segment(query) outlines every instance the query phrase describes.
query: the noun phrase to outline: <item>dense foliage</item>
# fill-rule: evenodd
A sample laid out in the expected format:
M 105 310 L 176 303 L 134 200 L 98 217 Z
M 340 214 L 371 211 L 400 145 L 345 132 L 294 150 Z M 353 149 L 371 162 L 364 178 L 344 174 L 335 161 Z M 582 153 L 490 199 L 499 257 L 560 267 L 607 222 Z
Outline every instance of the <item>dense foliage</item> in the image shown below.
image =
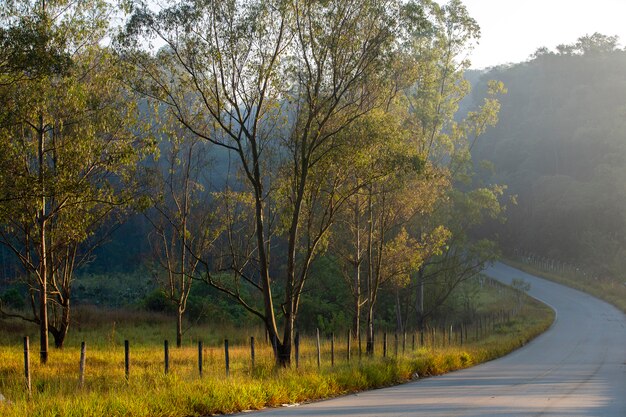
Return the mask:
M 507 225 L 501 233 L 502 241 L 511 252 L 517 249 L 527 254 L 531 253 L 593 270 L 595 274 L 621 276 L 626 265 L 626 218 L 624 210 L 626 203 L 626 96 L 626 52 L 616 48 L 616 38 L 596 34 L 580 38 L 576 44 L 560 46 L 555 53 L 541 47 L 530 61 L 508 67 L 496 68 L 485 74 L 483 80 L 495 78 L 504 82 L 510 92 L 503 98 L 499 125 L 488 132 L 476 148 L 475 158 L 492 160 L 498 179 L 509 186 L 509 193 L 516 196 L 518 204 L 509 211 Z M 484 81 L 476 89 L 477 97 L 485 86 Z
M 423 327 L 466 281 L 475 276 L 497 251 L 491 240 L 474 238 L 474 230 L 487 218 L 501 218 L 503 186 L 476 184 L 470 153 L 475 140 L 497 121 L 502 83 L 489 83 L 480 102 L 461 121 L 456 119 L 459 103 L 471 91 L 463 73 L 470 66 L 465 56 L 479 36 L 479 28 L 459 0 L 441 6 L 431 1 L 360 0 L 340 1 L 233 0 L 172 2 L 158 7 L 138 1 L 122 1 L 125 24 L 113 33 L 106 18 L 113 11 L 107 2 L 54 0 L 11 3 L 12 13 L 1 16 L 0 96 L 5 104 L 0 114 L 1 168 L 0 241 L 19 262 L 12 270 L 18 281 L 27 284 L 31 315 L 15 312 L 15 286 L 0 311 L 40 324 L 41 352 L 47 352 L 47 332 L 51 331 L 60 347 L 70 325 L 70 302 L 80 266 L 87 275 L 77 287 L 86 300 L 113 269 L 140 276 L 141 282 L 126 286 L 130 295 L 143 288 L 147 309 L 176 312 L 178 345 L 182 344 L 183 315 L 195 312 L 208 300 L 233 317 L 256 317 L 272 339 L 277 364 L 289 364 L 296 327 L 351 325 L 357 338 L 362 328 L 371 354 L 380 313 L 401 332 L 408 326 Z M 114 234 L 114 249 L 95 251 L 131 207 L 142 213 Z M 134 250 L 141 258 L 137 265 L 114 265 L 131 261 Z M 116 257 L 88 265 L 93 255 Z
M 40 326 L 41 360 L 46 361 L 48 332 L 52 333 L 57 347 L 61 348 L 70 325 L 71 291 L 76 269 L 89 260 L 90 254 L 102 235 L 116 223 L 115 215 L 131 204 L 135 194 L 130 192 L 136 166 L 145 148 L 146 137 L 138 135 L 141 130 L 136 111 L 137 102 L 127 102 L 128 95 L 121 83 L 121 68 L 112 50 L 99 44 L 107 36 L 110 5 L 102 1 L 69 2 L 61 0 L 45 2 L 30 1 L 8 2 L 0 13 L 0 98 L 2 104 L 0 122 L 0 242 L 16 259 L 29 290 L 30 314 L 14 314 Z

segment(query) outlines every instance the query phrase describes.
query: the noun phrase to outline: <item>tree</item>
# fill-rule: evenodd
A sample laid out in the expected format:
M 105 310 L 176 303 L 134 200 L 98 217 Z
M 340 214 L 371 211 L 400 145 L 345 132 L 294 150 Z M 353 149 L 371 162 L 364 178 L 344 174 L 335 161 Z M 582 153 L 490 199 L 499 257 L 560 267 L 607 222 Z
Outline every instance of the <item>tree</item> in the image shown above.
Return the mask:
M 417 223 L 418 229 L 435 225 L 444 225 L 450 232 L 451 237 L 440 253 L 434 253 L 424 263 L 418 272 L 415 285 L 416 290 L 415 307 L 418 327 L 423 330 L 425 320 L 439 308 L 459 285 L 482 271 L 487 263 L 495 259 L 497 251 L 495 242 L 488 239 L 472 239 L 472 229 L 490 219 L 500 219 L 505 209 L 501 199 L 506 187 L 498 185 L 477 186 L 473 183 L 475 176 L 471 150 L 480 136 L 485 132 L 487 128 L 496 124 L 500 106 L 497 96 L 506 92 L 501 82 L 490 82 L 490 86 L 482 104 L 476 111 L 469 111 L 462 121 L 452 124 L 448 138 L 451 150 L 448 155 L 447 164 L 442 169 L 446 170 L 453 185 L 447 192 L 447 204 L 439 206 Z M 429 306 L 427 311 L 425 300 L 425 285 L 431 286 Z
M 211 258 L 199 255 L 204 260 L 206 281 L 231 296 L 263 321 L 273 341 L 277 364 L 286 365 L 290 362 L 292 338 L 301 295 L 313 260 L 321 251 L 336 212 L 336 180 L 321 175 L 330 167 L 330 156 L 342 146 L 336 139 L 340 131 L 379 103 L 379 96 L 364 94 L 363 86 L 381 81 L 385 68 L 385 52 L 393 40 L 392 2 L 377 0 L 315 2 L 303 1 L 231 1 L 193 1 L 154 13 L 144 6 L 137 5 L 127 27 L 121 46 L 134 48 L 139 77 L 136 88 L 166 106 L 191 133 L 231 152 L 238 161 L 242 179 L 240 185 L 254 202 L 254 245 L 252 251 L 242 252 L 244 248 L 233 247 L 230 264 L 232 276 L 229 283 L 215 278 L 211 272 Z M 159 38 L 167 46 L 153 58 L 138 51 L 143 34 Z M 255 300 L 244 300 L 239 289 L 242 284 L 252 286 L 262 298 L 259 306 Z M 286 266 L 280 279 L 273 279 L 272 259 L 280 259 Z M 278 240 L 285 243 L 284 255 L 270 257 L 270 249 Z M 282 303 L 274 307 L 275 285 L 282 285 Z M 283 325 L 282 336 L 278 329 L 278 311 Z
M 148 171 L 146 176 L 153 179 L 153 192 L 150 196 L 152 210 L 145 213 L 154 229 L 150 240 L 156 262 L 165 275 L 155 271 L 156 281 L 176 308 L 176 347 L 182 347 L 183 319 L 199 260 L 192 255 L 202 253 L 212 244 L 219 233 L 213 223 L 214 214 L 209 208 L 209 194 L 205 187 L 206 179 L 202 177 L 207 167 L 206 144 L 196 137 L 189 138 L 182 129 L 173 122 L 169 120 L 170 128 L 163 132 L 167 138 L 161 149 L 161 157 Z
M 416 322 L 419 329 L 423 330 L 427 322 L 447 300 L 460 285 L 481 273 L 487 264 L 496 260 L 499 253 L 497 242 L 486 237 L 477 238 L 471 234 L 476 227 L 491 219 L 501 219 L 505 208 L 501 200 L 505 187 L 504 186 L 481 187 L 465 192 L 457 188 L 449 190 L 449 204 L 443 206 L 433 215 L 435 224 L 444 224 L 450 232 L 450 236 L 442 250 L 429 256 L 421 266 L 415 280 L 415 304 Z
M 339 254 L 344 277 L 352 290 L 353 300 L 355 337 L 359 337 L 361 308 L 365 306 L 367 353 L 373 352 L 375 306 L 377 302 L 380 289 L 387 285 L 400 288 L 407 284 L 410 274 L 419 267 L 424 257 L 441 246 L 447 235 L 446 229 L 436 228 L 417 236 L 408 234 L 406 227 L 418 216 L 431 211 L 447 186 L 446 177 L 436 173 L 433 166 L 421 159 L 413 135 L 402 126 L 408 116 L 406 102 L 394 100 L 389 108 L 375 110 L 351 126 L 344 134 L 362 138 L 348 154 L 352 156 L 352 163 L 341 165 L 348 167 L 353 182 L 362 184 L 356 188 L 344 207 L 331 239 L 334 251 Z
M 499 106 L 496 96 L 503 91 L 503 86 L 497 82 L 491 85 L 484 102 L 478 110 L 469 112 L 462 121 L 458 121 L 459 102 L 469 93 L 470 86 L 462 76 L 469 65 L 466 55 L 480 35 L 479 27 L 459 1 L 453 1 L 444 6 L 429 3 L 432 31 L 430 36 L 408 36 L 405 45 L 405 56 L 414 62 L 416 84 L 403 92 L 409 104 L 409 114 L 406 123 L 413 132 L 413 140 L 421 158 L 431 163 L 433 172 L 446 179 L 444 194 L 433 201 L 432 209 L 414 217 L 409 229 L 412 236 L 419 236 L 425 232 L 440 227 L 447 231 L 445 246 L 440 241 L 439 250 L 432 251 L 424 257 L 416 275 L 416 307 L 419 327 L 423 327 L 425 270 L 446 274 L 450 271 L 451 282 L 460 282 L 477 271 L 484 261 L 477 261 L 468 236 L 463 228 L 457 226 L 457 221 L 470 214 L 450 211 L 458 205 L 456 188 L 468 186 L 467 179 L 471 177 L 471 152 L 478 137 L 483 134 L 486 128 L 496 123 Z M 448 285 L 442 280 L 432 287 L 438 287 L 433 304 L 439 306 L 450 294 L 457 284 Z M 399 297 L 396 297 L 397 326 L 401 328 Z M 450 270 L 450 264 L 432 262 L 443 257 L 447 261 L 454 259 L 455 267 Z M 476 248 L 486 246 L 477 243 Z M 498 195 L 498 188 L 493 192 Z
M 616 36 L 607 36 L 596 32 L 593 34 L 580 37 L 574 46 L 577 51 L 584 55 L 595 55 L 611 53 L 617 51 L 618 37 Z
M 576 43 L 570 44 L 563 44 L 557 45 L 556 49 L 559 55 L 564 56 L 580 55 L 596 57 L 600 55 L 605 55 L 618 51 L 618 36 L 609 36 L 596 32 L 594 34 L 581 36 Z M 553 55 L 546 47 L 541 48 L 541 55 Z M 536 55 L 532 57 L 537 59 L 540 55 Z
M 9 3 L 7 14 L 3 14 L 2 41 L 8 47 L 9 60 L 5 67 L 10 80 L 0 86 L 4 107 L 0 136 L 3 152 L 0 158 L 0 220 L 0 241 L 14 253 L 21 263 L 29 285 L 33 316 L 19 316 L 40 326 L 41 362 L 46 363 L 48 350 L 48 332 L 52 332 L 57 348 L 62 346 L 70 324 L 70 295 L 75 269 L 88 260 L 92 250 L 99 242 L 93 233 L 104 223 L 114 220 L 113 215 L 131 202 L 130 187 L 123 191 L 119 184 L 129 181 L 139 156 L 138 139 L 130 127 L 135 119 L 135 107 L 127 102 L 127 96 L 118 80 L 120 71 L 112 51 L 99 45 L 106 33 L 110 8 L 105 2 L 95 0 L 71 3 L 60 1 Z

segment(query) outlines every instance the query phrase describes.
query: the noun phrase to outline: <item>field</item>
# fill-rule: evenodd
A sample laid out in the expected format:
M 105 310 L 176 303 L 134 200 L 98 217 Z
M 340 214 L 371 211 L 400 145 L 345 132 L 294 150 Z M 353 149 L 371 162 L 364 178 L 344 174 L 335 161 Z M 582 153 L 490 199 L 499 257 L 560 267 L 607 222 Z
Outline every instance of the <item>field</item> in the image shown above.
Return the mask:
M 462 327 L 448 326 L 430 329 L 423 335 L 409 332 L 405 335 L 388 334 L 385 358 L 384 334 L 378 334 L 374 358 L 359 354 L 358 341 L 351 341 L 350 362 L 347 355 L 348 333 L 334 335 L 333 343 L 327 334 L 320 338 L 320 367 L 315 334 L 302 335 L 297 369 L 294 359 L 289 369 L 274 368 L 270 344 L 256 327 L 196 326 L 187 331 L 183 348 L 169 347 L 169 372 L 165 374 L 163 341 L 171 332 L 171 321 L 168 317 L 134 311 L 106 311 L 84 307 L 78 314 L 80 327 L 74 328 L 65 349 L 51 351 L 48 365 L 43 366 L 38 363 L 35 329 L 13 321 L 0 321 L 0 391 L 7 399 L 0 403 L 0 415 L 8 417 L 23 416 L 152 416 L 201 416 L 291 404 L 404 382 L 415 378 L 439 374 L 466 367 L 498 357 L 524 344 L 549 326 L 553 319 L 552 310 L 525 296 L 500 286 L 484 286 L 482 307 L 475 321 Z M 32 395 L 25 389 L 23 339 L 29 332 L 31 339 L 31 360 Z M 80 342 L 84 340 L 87 344 L 85 382 L 81 387 L 79 381 Z M 224 342 L 229 337 L 230 370 L 226 376 Z M 125 375 L 124 340 L 129 340 L 129 375 Z M 202 376 L 199 371 L 198 343 L 202 339 Z M 252 365 L 250 337 L 255 337 L 255 361 Z

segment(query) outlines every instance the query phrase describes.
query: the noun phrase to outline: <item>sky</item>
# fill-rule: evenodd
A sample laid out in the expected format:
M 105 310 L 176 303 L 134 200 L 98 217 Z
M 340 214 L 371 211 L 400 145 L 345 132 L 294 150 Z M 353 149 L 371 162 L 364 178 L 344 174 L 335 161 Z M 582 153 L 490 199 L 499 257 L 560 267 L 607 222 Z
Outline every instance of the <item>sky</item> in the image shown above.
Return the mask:
M 552 50 L 559 44 L 573 44 L 581 36 L 598 32 L 608 36 L 618 35 L 622 48 L 626 42 L 626 0 L 462 0 L 471 16 L 476 20 L 481 28 L 481 40 L 470 55 L 472 67 L 478 69 L 502 64 L 526 61 L 539 47 L 545 46 Z

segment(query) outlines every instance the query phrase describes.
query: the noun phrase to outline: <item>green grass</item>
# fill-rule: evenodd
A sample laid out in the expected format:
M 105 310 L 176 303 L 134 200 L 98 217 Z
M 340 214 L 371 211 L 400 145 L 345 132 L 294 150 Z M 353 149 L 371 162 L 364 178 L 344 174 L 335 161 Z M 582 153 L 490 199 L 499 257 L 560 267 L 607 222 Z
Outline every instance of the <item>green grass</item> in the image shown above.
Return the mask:
M 188 335 L 182 348 L 170 347 L 170 373 L 164 376 L 162 339 L 172 332 L 169 318 L 139 313 L 89 312 L 93 317 L 84 316 L 80 330 L 75 328 L 64 349 L 51 351 L 48 365 L 38 364 L 35 339 L 32 344 L 31 370 L 33 392 L 30 400 L 25 389 L 23 373 L 22 328 L 15 322 L 0 322 L 3 331 L 13 326 L 11 334 L 4 334 L 0 340 L 0 391 L 10 402 L 0 403 L 0 415 L 5 417 L 34 416 L 102 417 L 106 416 L 161 417 L 202 416 L 279 406 L 288 403 L 297 403 L 406 382 L 417 374 L 421 377 L 436 375 L 471 366 L 503 355 L 523 345 L 551 325 L 553 318 L 552 310 L 526 296 L 518 305 L 518 296 L 511 293 L 502 297 L 496 289 L 491 289 L 483 299 L 485 311 L 496 310 L 515 301 L 514 315 L 469 330 L 469 338 L 460 346 L 460 335 L 427 335 L 425 346 L 412 346 L 412 333 L 407 339 L 406 350 L 402 352 L 401 337 L 396 358 L 393 336 L 389 338 L 388 357 L 382 359 L 382 335 L 378 335 L 375 358 L 359 357 L 356 343 L 352 343 L 352 361 L 346 362 L 346 336 L 335 338 L 335 367 L 330 366 L 330 342 L 322 338 L 322 367 L 318 370 L 316 345 L 312 337 L 303 337 L 299 368 L 278 369 L 274 367 L 271 350 L 261 334 L 253 329 L 238 329 L 239 339 L 232 339 L 230 378 L 225 377 L 222 338 L 227 333 L 233 333 L 235 329 L 198 327 Z M 79 344 L 82 339 L 87 340 L 87 369 L 84 387 L 78 388 Z M 131 339 L 131 360 L 130 377 L 127 382 L 124 375 L 123 338 Z M 204 371 L 202 378 L 198 375 L 196 340 L 202 338 L 206 343 L 203 351 Z M 250 335 L 256 336 L 256 364 L 251 367 L 248 341 Z
M 511 266 L 534 275 L 574 288 L 592 295 L 608 302 L 624 312 L 626 312 L 626 283 L 607 277 L 594 277 L 573 272 L 571 273 L 557 273 L 549 271 L 512 259 L 506 259 L 502 261 Z

